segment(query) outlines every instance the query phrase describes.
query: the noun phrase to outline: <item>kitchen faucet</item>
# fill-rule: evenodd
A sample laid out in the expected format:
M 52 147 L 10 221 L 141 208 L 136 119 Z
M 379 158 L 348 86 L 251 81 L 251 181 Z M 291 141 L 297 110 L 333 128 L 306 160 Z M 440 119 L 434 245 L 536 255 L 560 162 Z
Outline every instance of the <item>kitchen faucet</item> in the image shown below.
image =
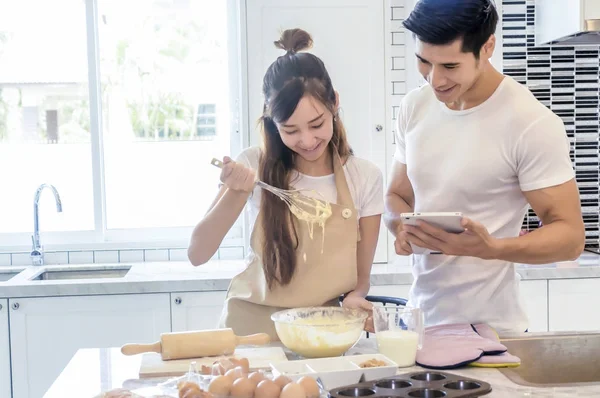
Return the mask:
M 41 184 L 37 189 L 35 193 L 34 200 L 34 228 L 32 238 L 32 242 L 33 246 L 30 256 L 34 265 L 43 265 L 44 261 L 44 257 L 43 248 L 40 243 L 39 226 L 39 214 L 38 205 L 41 194 L 44 188 L 48 188 L 52 190 L 56 202 L 56 206 L 57 212 L 62 212 L 62 205 L 60 197 L 58 192 L 54 186 L 47 184 Z

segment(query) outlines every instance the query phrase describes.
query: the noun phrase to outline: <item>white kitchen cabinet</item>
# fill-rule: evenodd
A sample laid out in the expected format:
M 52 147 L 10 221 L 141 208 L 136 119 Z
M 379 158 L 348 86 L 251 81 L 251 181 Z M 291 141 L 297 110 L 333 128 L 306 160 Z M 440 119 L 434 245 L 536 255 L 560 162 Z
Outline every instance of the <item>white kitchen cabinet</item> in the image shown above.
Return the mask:
M 519 290 L 520 290 L 521 301 L 529 320 L 529 332 L 544 332 L 548 331 L 548 284 L 546 280 L 526 280 L 520 282 Z
M 0 299 L 0 397 L 11 398 L 11 375 L 10 352 L 9 325 L 8 310 L 8 299 Z
M 129 342 L 150 343 L 158 340 L 161 333 L 170 331 L 170 316 L 169 293 L 153 294 L 59 297 L 9 299 L 13 398 L 41 398 L 79 348 L 117 347 Z M 111 377 L 107 370 L 107 374 L 101 377 Z
M 600 331 L 600 312 L 597 307 L 600 302 L 600 278 L 591 278 L 587 279 L 575 279 L 549 280 L 549 331 Z
M 349 141 L 357 156 L 368 159 L 378 166 L 383 173 L 385 185 L 388 164 L 391 160 L 386 154 L 386 143 L 391 135 L 391 121 L 386 120 L 385 83 L 385 37 L 384 0 L 285 0 L 246 0 L 246 6 L 248 105 L 248 126 L 250 145 L 260 144 L 260 132 L 256 130 L 256 120 L 262 115 L 264 99 L 262 95 L 263 77 L 270 64 L 284 53 L 272 44 L 278 39 L 282 30 L 299 27 L 310 33 L 314 41 L 314 46 L 310 51 L 322 59 L 340 96 L 340 117 L 346 128 Z M 388 261 L 388 248 L 387 230 L 382 223 L 375 259 L 377 263 Z
M 171 293 L 171 300 L 172 328 L 173 332 L 183 331 L 212 329 L 217 328 L 226 295 L 226 291 L 213 291 L 211 292 L 193 292 Z

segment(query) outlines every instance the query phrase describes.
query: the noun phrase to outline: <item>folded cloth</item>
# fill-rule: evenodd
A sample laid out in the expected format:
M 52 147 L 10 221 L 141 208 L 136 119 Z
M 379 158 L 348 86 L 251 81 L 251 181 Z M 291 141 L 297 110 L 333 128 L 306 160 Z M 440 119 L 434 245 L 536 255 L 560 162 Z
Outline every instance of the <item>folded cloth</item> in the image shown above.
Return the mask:
M 519 357 L 513 355 L 507 352 L 494 355 L 485 354 L 477 360 L 469 364 L 469 366 L 478 367 L 516 367 L 520 366 L 521 361 Z M 500 340 L 495 330 L 486 324 L 475 324 L 473 326 L 478 334 L 482 337 L 491 340 L 499 342 Z
M 493 340 L 487 339 L 479 335 L 471 324 L 451 324 L 447 325 L 438 325 L 425 328 L 422 348 L 417 351 L 416 361 L 417 365 L 427 368 L 434 369 L 452 369 L 464 366 L 473 362 L 485 355 L 489 355 L 500 354 L 506 352 L 507 348 L 497 340 Z

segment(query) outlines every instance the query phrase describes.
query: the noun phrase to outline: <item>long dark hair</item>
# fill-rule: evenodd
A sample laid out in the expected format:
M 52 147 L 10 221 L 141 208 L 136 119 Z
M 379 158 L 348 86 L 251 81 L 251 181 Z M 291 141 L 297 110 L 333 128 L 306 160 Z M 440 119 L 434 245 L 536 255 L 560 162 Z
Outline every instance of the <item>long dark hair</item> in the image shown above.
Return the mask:
M 335 115 L 336 95 L 329 75 L 323 62 L 315 55 L 301 51 L 312 47 L 312 37 L 302 29 L 291 29 L 283 32 L 281 38 L 273 44 L 287 53 L 279 57 L 270 65 L 263 79 L 264 111 L 261 119 L 263 138 L 263 148 L 258 172 L 261 180 L 271 185 L 284 189 L 289 189 L 291 172 L 295 169 L 295 153 L 284 144 L 280 136 L 276 123 L 283 123 L 293 114 L 300 100 L 307 95 L 319 101 Z M 292 280 L 296 266 L 296 250 L 298 246 L 298 238 L 293 217 L 285 202 L 269 192 L 263 191 L 261 203 L 261 222 L 264 231 L 262 253 L 263 268 L 269 289 L 275 284 L 286 285 Z M 333 122 L 333 134 L 327 149 L 333 155 L 337 153 L 343 160 L 352 154 L 342 122 L 336 117 Z

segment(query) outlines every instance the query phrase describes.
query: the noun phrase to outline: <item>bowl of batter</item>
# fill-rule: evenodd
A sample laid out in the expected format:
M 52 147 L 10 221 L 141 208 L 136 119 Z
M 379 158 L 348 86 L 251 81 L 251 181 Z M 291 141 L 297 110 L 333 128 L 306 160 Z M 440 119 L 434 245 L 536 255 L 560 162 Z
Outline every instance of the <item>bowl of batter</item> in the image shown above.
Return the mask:
M 274 313 L 271 317 L 274 323 L 279 338 L 286 347 L 295 353 L 305 358 L 317 358 L 341 356 L 357 343 L 363 332 L 368 313 L 365 311 L 340 307 L 308 307 L 284 310 Z

